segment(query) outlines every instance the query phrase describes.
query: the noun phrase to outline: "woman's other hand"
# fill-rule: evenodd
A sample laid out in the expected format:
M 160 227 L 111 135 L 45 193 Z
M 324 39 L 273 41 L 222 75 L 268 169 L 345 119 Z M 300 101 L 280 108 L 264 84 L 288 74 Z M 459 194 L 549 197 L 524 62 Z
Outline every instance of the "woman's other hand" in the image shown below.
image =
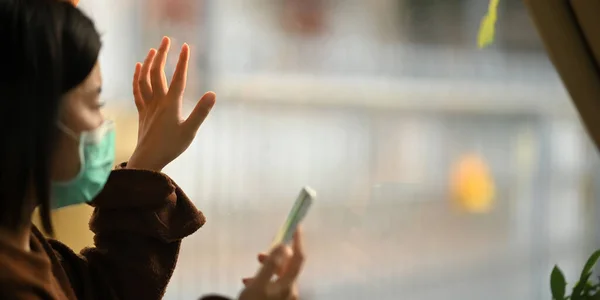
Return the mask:
M 188 64 L 190 56 L 190 48 L 186 43 L 182 46 L 176 68 L 169 87 L 164 70 L 170 45 L 169 37 L 164 37 L 158 50 L 151 49 L 143 63 L 136 64 L 133 82 L 133 93 L 139 117 L 138 139 L 136 148 L 127 165 L 128 168 L 143 169 L 160 171 L 189 147 L 201 125 L 214 105 L 216 97 L 214 93 L 208 92 L 199 100 L 194 109 L 186 120 L 182 115 L 182 106 L 183 96 L 186 85 Z
M 245 286 L 238 299 L 241 300 L 298 300 L 298 294 L 296 281 L 301 271 L 304 259 L 300 230 L 297 230 L 291 248 L 285 245 L 281 245 L 273 249 L 269 255 L 263 254 L 259 254 L 258 259 L 262 266 L 253 278 L 244 278 L 243 282 Z

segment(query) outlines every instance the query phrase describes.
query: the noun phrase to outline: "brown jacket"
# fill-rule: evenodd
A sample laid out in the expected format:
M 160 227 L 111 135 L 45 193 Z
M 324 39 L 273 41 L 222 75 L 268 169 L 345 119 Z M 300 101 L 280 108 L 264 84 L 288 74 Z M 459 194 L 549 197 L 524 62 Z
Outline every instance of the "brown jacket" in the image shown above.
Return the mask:
M 45 300 L 138 299 L 143 300 L 161 299 L 175 268 L 182 239 L 198 230 L 205 222 L 205 217 L 196 208 L 180 188 L 166 175 L 150 171 L 121 169 L 112 172 L 103 191 L 93 202 L 94 211 L 90 221 L 90 228 L 94 233 L 95 247 L 83 249 L 79 255 L 60 242 L 46 238 L 33 226 L 31 236 L 31 252 L 25 252 L 8 241 L 0 240 L 0 299 L 23 300 Z M 226 299 L 212 295 L 203 299 Z

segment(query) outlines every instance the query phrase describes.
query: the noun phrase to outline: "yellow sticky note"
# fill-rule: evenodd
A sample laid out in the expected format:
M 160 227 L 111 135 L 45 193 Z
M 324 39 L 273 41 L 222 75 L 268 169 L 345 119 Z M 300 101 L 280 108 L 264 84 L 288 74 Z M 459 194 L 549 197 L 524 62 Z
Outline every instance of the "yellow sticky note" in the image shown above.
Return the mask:
M 494 42 L 495 25 L 497 18 L 497 9 L 499 0 L 490 0 L 487 14 L 483 18 L 480 27 L 478 35 L 478 46 L 480 49 L 484 48 Z

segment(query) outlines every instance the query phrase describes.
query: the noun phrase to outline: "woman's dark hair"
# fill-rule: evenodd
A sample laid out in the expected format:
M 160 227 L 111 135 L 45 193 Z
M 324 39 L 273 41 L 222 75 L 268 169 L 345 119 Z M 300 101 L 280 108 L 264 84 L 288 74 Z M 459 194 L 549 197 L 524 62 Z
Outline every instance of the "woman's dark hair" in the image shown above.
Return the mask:
M 15 230 L 28 225 L 31 220 L 31 214 L 35 206 L 39 206 L 42 224 L 45 231 L 52 236 L 53 232 L 50 218 L 51 184 L 51 161 L 58 131 L 56 126 L 62 97 L 66 92 L 83 82 L 91 72 L 96 63 L 101 45 L 99 35 L 92 21 L 69 2 L 57 0 L 0 0 L 0 86 L 0 127 L 3 133 L 0 151 L 0 227 Z

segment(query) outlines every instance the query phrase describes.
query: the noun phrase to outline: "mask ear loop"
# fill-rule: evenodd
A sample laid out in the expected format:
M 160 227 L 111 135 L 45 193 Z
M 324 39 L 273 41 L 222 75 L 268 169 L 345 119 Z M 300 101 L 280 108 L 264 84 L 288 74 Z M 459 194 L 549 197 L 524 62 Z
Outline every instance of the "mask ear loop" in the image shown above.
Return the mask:
M 53 185 L 62 186 L 68 185 L 78 180 L 82 175 L 84 171 L 85 166 L 85 162 L 83 144 L 79 135 L 62 123 L 59 120 L 56 124 L 58 129 L 60 130 L 76 141 L 79 141 L 78 154 L 80 162 L 80 169 L 75 177 L 66 181 L 62 181 L 53 182 Z
M 72 138 L 76 140 L 79 140 L 79 136 L 72 130 L 62 123 L 63 122 L 58 121 L 57 123 L 57 127 L 66 134 Z

